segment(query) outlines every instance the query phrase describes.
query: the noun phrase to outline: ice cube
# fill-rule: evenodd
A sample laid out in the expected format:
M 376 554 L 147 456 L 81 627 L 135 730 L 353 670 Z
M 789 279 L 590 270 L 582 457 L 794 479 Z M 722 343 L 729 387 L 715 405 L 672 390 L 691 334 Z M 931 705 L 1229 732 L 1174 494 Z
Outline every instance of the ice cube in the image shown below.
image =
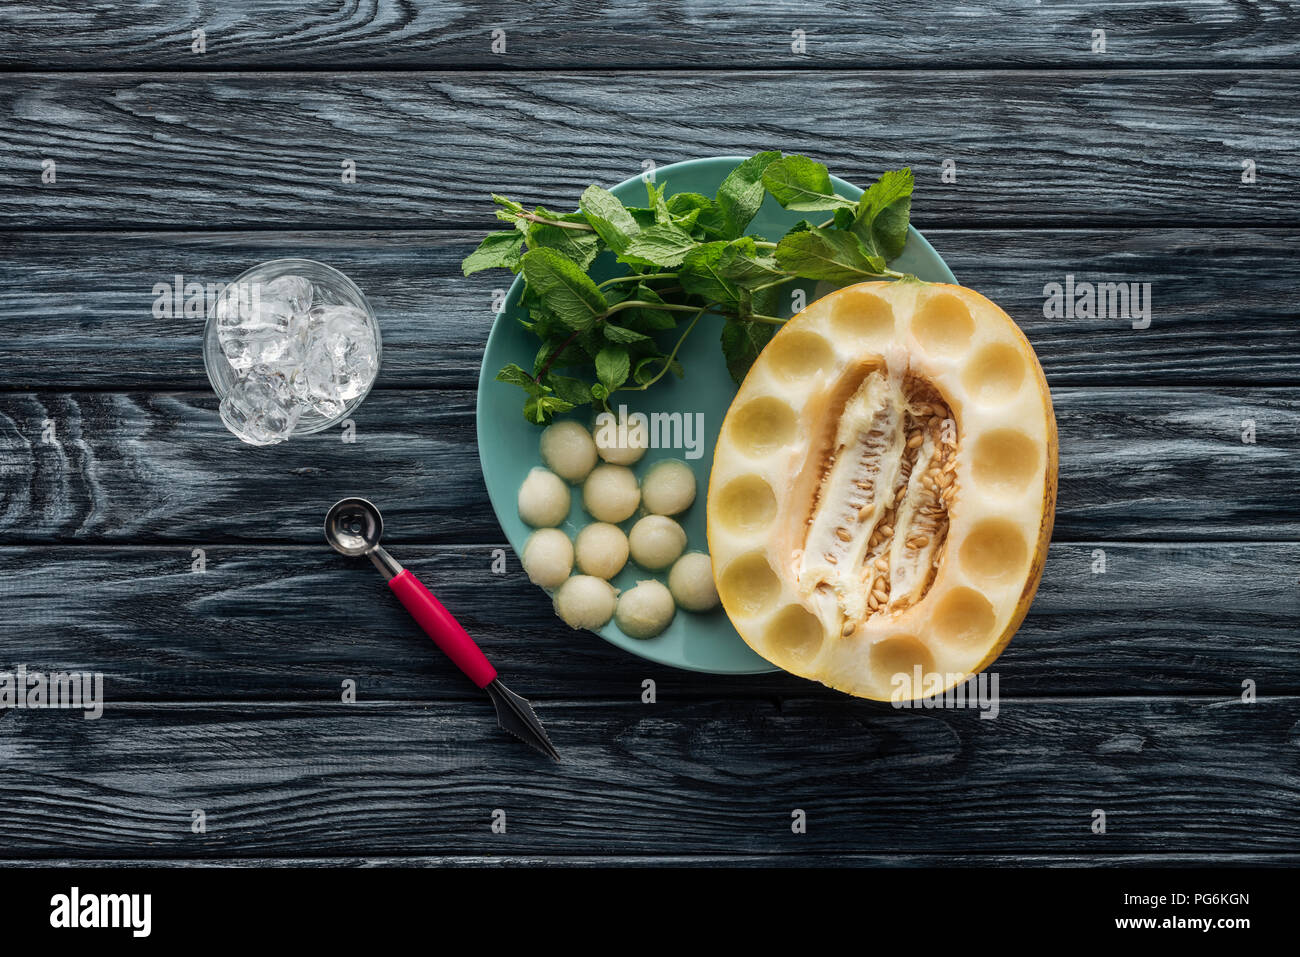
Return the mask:
M 245 443 L 261 446 L 282 442 L 290 436 L 302 412 L 302 406 L 296 401 L 284 376 L 268 367 L 259 365 L 253 368 L 235 384 L 220 403 L 220 415 L 227 428 Z
M 340 400 L 315 394 L 311 391 L 305 366 L 295 365 L 291 367 L 284 367 L 284 374 L 294 398 L 303 408 L 303 414 L 313 413 L 327 420 L 332 420 L 342 415 L 346 409 L 346 403 Z
M 311 393 L 307 397 L 306 401 L 311 410 L 325 419 L 331 421 L 343 415 L 347 407 L 344 401 Z
M 370 387 L 378 369 L 378 348 L 373 328 L 366 313 L 355 307 L 328 305 L 314 308 L 310 311 L 304 364 L 309 391 L 318 399 L 345 402 L 360 396 Z
M 295 343 L 290 331 L 295 311 L 287 300 L 258 295 L 247 298 L 228 296 L 220 302 L 217 309 L 217 336 L 223 352 L 238 376 L 257 366 L 273 364 L 292 359 Z
M 304 277 L 293 275 L 284 275 L 261 285 L 261 295 L 265 298 L 287 302 L 294 313 L 306 314 L 313 304 L 313 287 L 311 282 Z

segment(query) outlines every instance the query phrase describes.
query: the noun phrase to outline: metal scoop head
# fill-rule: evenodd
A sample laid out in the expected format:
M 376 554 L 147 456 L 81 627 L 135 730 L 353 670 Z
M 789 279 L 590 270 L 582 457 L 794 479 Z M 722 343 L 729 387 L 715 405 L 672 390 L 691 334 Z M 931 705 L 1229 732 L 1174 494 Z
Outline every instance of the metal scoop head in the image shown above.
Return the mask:
M 364 498 L 354 497 L 343 499 L 334 504 L 327 513 L 324 526 L 325 536 L 332 548 L 342 554 L 351 557 L 359 557 L 367 554 L 377 548 L 383 531 L 383 522 L 381 514 L 375 505 Z
M 381 514 L 375 505 L 364 498 L 353 497 L 343 499 L 333 505 L 327 513 L 324 528 L 326 539 L 333 549 L 349 558 L 367 556 L 385 578 L 391 580 L 404 570 L 379 544 L 383 529 L 383 522 Z

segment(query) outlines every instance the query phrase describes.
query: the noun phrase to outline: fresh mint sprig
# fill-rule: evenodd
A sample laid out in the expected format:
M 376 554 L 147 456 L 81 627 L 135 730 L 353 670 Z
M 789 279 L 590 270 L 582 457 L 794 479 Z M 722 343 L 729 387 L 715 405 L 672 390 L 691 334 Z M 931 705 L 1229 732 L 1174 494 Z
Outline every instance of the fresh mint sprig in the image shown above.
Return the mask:
M 607 190 L 593 185 L 582 194 L 577 213 L 558 213 L 493 194 L 497 217 L 512 228 L 489 233 L 463 263 L 464 275 L 495 267 L 524 275 L 522 324 L 541 341 L 531 371 L 512 362 L 498 373 L 498 380 L 518 385 L 525 393 L 524 416 L 538 425 L 583 404 L 606 410 L 615 392 L 647 390 L 667 374 L 685 375 L 678 357 L 683 344 L 706 315 L 721 318 L 719 337 L 727 367 L 738 384 L 783 320 L 778 316 L 781 286 L 799 280 L 823 280 L 840 284 L 903 277 L 887 265 L 902 252 L 907 237 L 913 181 L 910 169 L 885 172 L 857 201 L 836 194 L 827 167 L 806 157 L 767 150 L 742 162 L 726 177 L 713 198 L 692 192 L 665 196 L 663 188 L 648 183 L 646 206 L 629 207 Z M 832 213 L 823 223 L 802 221 L 776 241 L 744 234 L 768 194 L 788 210 Z M 589 273 L 596 260 L 607 256 L 626 267 L 626 273 L 598 283 Z M 666 350 L 663 344 L 671 331 L 679 333 Z

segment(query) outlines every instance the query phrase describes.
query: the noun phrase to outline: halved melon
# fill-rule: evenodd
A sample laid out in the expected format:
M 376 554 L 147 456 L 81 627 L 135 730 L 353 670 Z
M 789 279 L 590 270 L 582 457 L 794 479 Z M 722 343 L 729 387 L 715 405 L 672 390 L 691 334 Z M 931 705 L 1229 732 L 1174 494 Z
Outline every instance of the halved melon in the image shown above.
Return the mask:
M 899 701 L 944 691 L 990 665 L 1022 623 L 1040 579 L 1053 524 L 1057 474 L 1057 432 L 1049 390 L 1035 354 L 1019 328 L 997 305 L 967 287 L 906 280 L 859 284 L 814 302 L 784 325 L 758 357 L 728 411 L 717 443 L 707 498 L 707 533 L 721 603 L 741 636 L 756 652 L 783 669 L 860 697 Z

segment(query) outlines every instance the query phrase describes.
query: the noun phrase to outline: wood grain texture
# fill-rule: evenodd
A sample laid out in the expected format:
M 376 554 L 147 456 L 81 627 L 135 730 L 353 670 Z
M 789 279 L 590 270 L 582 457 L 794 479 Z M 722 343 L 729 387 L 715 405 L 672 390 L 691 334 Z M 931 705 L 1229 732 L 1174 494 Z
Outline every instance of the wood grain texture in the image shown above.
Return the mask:
M 473 392 L 384 390 L 371 395 L 354 417 L 357 441 L 347 444 L 339 430 L 299 437 L 280 446 L 257 448 L 240 444 L 221 424 L 212 393 L 0 393 L 0 543 L 169 543 L 192 547 L 226 543 L 319 544 L 323 511 L 342 496 L 365 493 L 383 506 L 393 543 L 493 542 L 501 538 L 478 471 Z M 1054 540 L 1300 540 L 1300 501 L 1279 491 L 1291 487 L 1300 440 L 1300 400 L 1293 389 L 1056 389 L 1054 401 L 1060 436 L 1060 483 Z M 1255 444 L 1241 440 L 1247 422 L 1254 423 Z
M 736 6 L 696 0 L 665 0 L 645 16 L 640 8 L 590 0 L 529 5 L 487 0 L 447 3 L 383 0 L 291 2 L 287 0 L 158 0 L 145 12 L 66 0 L 10 0 L 0 12 L 0 64 L 28 69 L 215 68 L 479 68 L 484 69 L 729 67 L 742 62 L 756 68 L 850 66 L 871 69 L 993 64 L 1088 68 L 1159 64 L 1178 66 L 1232 64 L 1295 66 L 1300 60 L 1300 20 L 1290 4 L 1217 0 L 1026 4 L 1012 0 L 992 0 L 958 7 L 936 0 L 888 6 L 832 0 L 810 3 L 763 0 Z M 190 50 L 195 27 L 206 32 L 206 51 L 200 56 Z M 1092 53 L 1092 30 L 1107 31 L 1105 54 Z M 492 30 L 506 30 L 505 53 L 492 53 Z M 806 54 L 792 51 L 792 30 L 806 33 Z
M 380 317 L 386 349 L 379 387 L 474 388 L 491 322 L 493 293 L 508 286 L 509 272 L 491 271 L 464 278 L 459 263 L 481 237 L 482 231 L 314 231 L 215 233 L 0 233 L 0 389 L 209 389 L 200 356 L 201 316 L 154 317 L 155 284 L 174 288 L 177 280 L 217 286 L 258 262 L 288 256 L 315 258 L 341 268 L 364 288 Z M 962 281 L 997 301 L 1019 322 L 1031 340 L 1052 386 L 1300 384 L 1300 326 L 1294 294 L 1297 229 L 1170 229 L 927 230 L 927 236 Z M 1138 331 L 1125 319 L 1044 319 L 1044 286 L 1069 275 L 1080 281 L 1151 283 L 1152 324 Z
M 112 709 L 96 722 L 70 712 L 13 711 L 0 738 L 0 846 L 26 857 L 396 856 L 562 854 L 597 845 L 604 854 L 770 854 L 816 861 L 854 853 L 1161 854 L 1293 852 L 1300 837 L 1300 770 L 1295 753 L 1300 698 L 1162 700 L 1100 697 L 1074 701 L 1004 699 L 997 720 L 981 720 L 974 711 L 902 712 L 863 701 L 548 703 L 539 710 L 566 762 L 555 766 L 495 729 L 489 704 L 135 706 Z M 791 833 L 792 809 L 807 812 L 807 834 Z M 1092 812 L 1107 811 L 1107 834 L 1091 834 Z M 507 834 L 491 833 L 491 814 L 506 811 Z M 206 812 L 206 834 L 189 830 L 194 809 Z
M 250 228 L 384 228 L 490 224 L 489 192 L 500 192 L 552 206 L 568 206 L 593 181 L 607 186 L 642 172 L 642 164 L 769 149 L 810 153 L 851 182 L 869 183 L 884 169 L 910 164 L 919 177 L 914 216 L 918 226 L 1167 225 L 1293 226 L 1300 208 L 1300 76 L 1287 71 L 1193 72 L 794 72 L 606 73 L 599 78 L 577 73 L 163 74 L 11 74 L 0 94 L 0 226 Z M 1240 182 L 1242 159 L 1256 160 L 1259 180 L 1248 187 Z M 42 159 L 57 161 L 57 183 L 41 185 Z M 944 159 L 957 162 L 957 185 L 940 183 Z M 356 183 L 341 183 L 341 163 L 356 162 Z
M 354 680 L 361 700 L 478 700 L 482 696 L 424 639 L 366 562 L 349 562 L 321 547 L 212 547 L 205 549 L 205 573 L 194 573 L 188 547 L 0 547 L 0 671 L 25 663 L 35 671 L 104 671 L 108 701 L 260 700 L 337 701 L 344 681 Z M 1300 544 L 1056 544 L 1052 546 L 1040 589 L 1025 624 L 995 666 L 1004 696 L 1202 694 L 1232 698 L 1250 678 L 1261 695 L 1300 694 L 1300 580 Z M 399 558 L 425 580 L 482 645 L 515 689 L 537 700 L 583 697 L 606 703 L 639 701 L 644 679 L 653 679 L 661 702 L 712 697 L 759 699 L 810 697 L 830 707 L 846 700 L 838 693 L 783 673 L 737 677 L 699 675 L 649 663 L 558 622 L 544 593 L 528 583 L 512 554 L 502 575 L 492 573 L 493 545 L 394 546 Z M 1104 553 L 1105 573 L 1098 573 L 1098 548 Z
M 803 868 L 815 862 L 805 856 L 761 854 L 622 854 L 615 858 L 593 854 L 567 854 L 531 855 L 494 853 L 481 855 L 402 856 L 256 857 L 199 859 L 151 858 L 146 862 L 132 859 L 77 858 L 1 859 L 7 868 L 90 868 L 109 869 L 121 867 L 174 868 L 291 868 L 306 867 L 328 869 L 383 868 L 479 868 L 490 867 L 601 868 L 727 867 L 736 868 Z M 917 854 L 868 854 L 846 853 L 816 858 L 817 865 L 860 868 L 1124 868 L 1164 869 L 1187 868 L 1293 868 L 1300 865 L 1300 854 L 1270 852 L 1260 853 L 1204 852 L 1193 855 L 1184 853 L 1102 854 L 987 854 L 971 851 L 963 853 Z

